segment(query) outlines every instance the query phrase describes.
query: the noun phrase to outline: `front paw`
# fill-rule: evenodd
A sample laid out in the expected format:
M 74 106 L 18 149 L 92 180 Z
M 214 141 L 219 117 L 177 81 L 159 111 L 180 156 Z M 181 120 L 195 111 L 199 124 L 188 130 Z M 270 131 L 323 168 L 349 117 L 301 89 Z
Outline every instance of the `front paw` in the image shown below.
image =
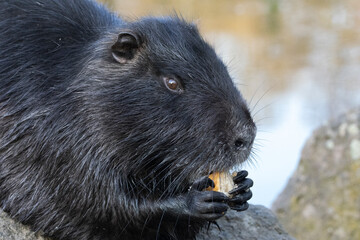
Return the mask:
M 189 190 L 187 197 L 187 205 L 192 217 L 204 220 L 211 221 L 215 220 L 225 215 L 226 212 L 229 206 L 228 204 L 229 198 L 224 194 L 220 192 L 212 191 L 207 191 Z
M 248 189 L 253 186 L 253 182 L 251 179 L 247 178 L 248 172 L 246 171 L 241 171 L 237 173 L 237 174 L 233 179 L 234 183 L 238 186 L 229 192 L 231 196 L 228 203 L 230 208 L 237 211 L 243 211 L 247 209 L 248 209 L 249 205 L 247 202 L 252 196 L 252 192 Z

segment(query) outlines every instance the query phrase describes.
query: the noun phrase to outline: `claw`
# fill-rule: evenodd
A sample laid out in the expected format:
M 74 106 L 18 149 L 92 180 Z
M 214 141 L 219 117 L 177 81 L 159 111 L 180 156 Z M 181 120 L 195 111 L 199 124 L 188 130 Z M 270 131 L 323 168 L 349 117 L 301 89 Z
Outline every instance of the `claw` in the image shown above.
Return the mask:
M 242 181 L 241 184 L 238 184 L 238 187 L 229 191 L 229 194 L 236 195 L 240 193 L 240 192 L 245 190 L 248 189 L 253 186 L 253 181 L 250 179 L 246 179 Z
M 252 195 L 252 192 L 250 191 L 246 192 L 245 192 L 241 194 L 235 195 L 233 198 L 229 199 L 229 204 L 242 204 L 251 199 Z
M 221 232 L 222 230 L 218 223 L 214 220 L 210 221 L 208 223 L 207 229 L 207 233 L 209 233 L 210 228 L 211 224 L 212 224 L 216 225 L 219 231 Z
M 248 176 L 248 172 L 244 170 L 243 170 L 239 172 L 238 172 L 236 176 L 232 178 L 234 179 L 233 180 L 235 184 L 239 184 L 242 181 Z
M 238 205 L 232 206 L 230 208 L 237 211 L 244 211 L 248 209 L 249 208 L 249 204 L 247 202 L 239 206 Z

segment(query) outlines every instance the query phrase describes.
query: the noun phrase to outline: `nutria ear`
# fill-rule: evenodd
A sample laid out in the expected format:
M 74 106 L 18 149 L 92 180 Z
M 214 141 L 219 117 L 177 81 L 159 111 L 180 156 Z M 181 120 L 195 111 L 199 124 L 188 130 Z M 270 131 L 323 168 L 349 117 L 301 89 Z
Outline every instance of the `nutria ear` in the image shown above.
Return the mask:
M 140 45 L 140 40 L 138 36 L 138 35 L 133 32 L 129 31 L 124 31 L 119 34 L 117 42 L 112 46 L 112 55 L 115 60 L 120 63 L 125 63 L 130 60 L 133 59 Z

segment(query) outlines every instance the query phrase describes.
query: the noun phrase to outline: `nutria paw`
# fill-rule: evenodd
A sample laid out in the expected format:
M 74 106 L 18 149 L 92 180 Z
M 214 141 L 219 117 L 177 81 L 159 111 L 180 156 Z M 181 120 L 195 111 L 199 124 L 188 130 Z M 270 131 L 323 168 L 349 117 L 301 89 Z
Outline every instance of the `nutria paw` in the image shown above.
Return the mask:
M 224 193 L 213 191 L 202 191 L 208 187 L 214 187 L 215 185 L 211 179 L 206 176 L 199 179 L 194 182 L 189 189 L 186 201 L 187 201 L 187 205 L 192 217 L 196 218 L 210 221 L 215 220 L 225 215 L 226 212 L 229 206 L 228 203 L 229 199 Z
M 194 182 L 190 187 L 189 190 L 194 190 L 202 191 L 209 187 L 215 188 L 215 184 L 212 179 L 211 180 L 208 176 L 204 176 L 195 181 Z
M 247 202 L 252 196 L 252 192 L 248 189 L 253 186 L 253 182 L 251 179 L 247 178 L 248 172 L 246 171 L 241 171 L 237 173 L 237 174 L 233 179 L 234 183 L 238 186 L 229 192 L 232 196 L 229 200 L 228 204 L 231 209 L 238 211 L 243 211 L 247 209 L 248 209 L 249 205 Z
M 199 219 L 210 221 L 215 220 L 225 215 L 226 212 L 229 206 L 228 204 L 229 198 L 224 194 L 220 192 L 212 191 L 201 191 L 193 190 L 188 193 L 187 199 L 187 205 L 192 217 Z

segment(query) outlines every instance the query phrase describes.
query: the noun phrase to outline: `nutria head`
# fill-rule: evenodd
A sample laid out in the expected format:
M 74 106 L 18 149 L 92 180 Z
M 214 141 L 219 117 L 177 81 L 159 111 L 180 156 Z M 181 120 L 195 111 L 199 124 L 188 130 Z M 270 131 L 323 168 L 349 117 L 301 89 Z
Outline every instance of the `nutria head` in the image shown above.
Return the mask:
M 115 30 L 99 53 L 89 65 L 87 73 L 89 77 L 86 84 L 90 89 L 84 93 L 91 95 L 85 105 L 91 106 L 90 114 L 96 115 L 94 123 L 110 145 L 113 163 L 124 175 L 160 186 L 163 181 L 167 182 L 164 186 L 169 187 L 169 183 L 177 188 L 184 182 L 188 182 L 213 171 L 223 171 L 243 162 L 247 159 L 250 153 L 256 132 L 256 128 L 245 101 L 229 75 L 226 67 L 213 50 L 201 37 L 196 27 L 177 18 L 151 19 L 130 23 L 120 29 Z

